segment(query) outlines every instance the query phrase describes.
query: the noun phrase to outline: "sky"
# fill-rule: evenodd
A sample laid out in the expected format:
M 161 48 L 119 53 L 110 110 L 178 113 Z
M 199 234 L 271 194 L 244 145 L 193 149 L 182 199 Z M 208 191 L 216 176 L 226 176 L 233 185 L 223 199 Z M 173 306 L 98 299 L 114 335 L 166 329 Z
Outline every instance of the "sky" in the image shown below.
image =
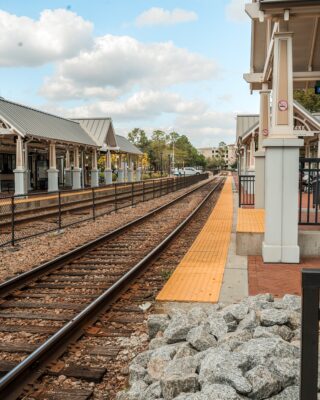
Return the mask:
M 48 0 L 0 0 L 0 96 L 18 102 L 66 117 L 112 117 L 117 134 L 125 135 L 135 127 L 143 129 L 150 135 L 156 129 L 187 135 L 196 147 L 216 146 L 220 141 L 235 143 L 235 117 L 237 113 L 258 113 L 258 95 L 251 95 L 248 84 L 242 78 L 244 72 L 249 72 L 250 54 L 250 21 L 244 11 L 245 0 L 79 0 L 72 1 Z

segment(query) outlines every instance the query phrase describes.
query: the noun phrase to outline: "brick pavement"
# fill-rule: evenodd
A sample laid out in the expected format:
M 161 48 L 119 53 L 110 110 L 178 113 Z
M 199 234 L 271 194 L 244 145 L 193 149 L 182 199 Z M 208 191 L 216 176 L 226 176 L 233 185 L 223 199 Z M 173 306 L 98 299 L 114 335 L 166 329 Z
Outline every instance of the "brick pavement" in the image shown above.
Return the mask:
M 248 271 L 249 291 L 249 295 L 255 295 L 261 293 L 271 293 L 276 297 L 281 297 L 285 294 L 301 294 L 301 268 L 318 268 L 320 271 L 320 258 L 307 258 L 302 260 L 300 264 L 270 264 L 263 263 L 262 257 L 258 256 L 248 256 Z

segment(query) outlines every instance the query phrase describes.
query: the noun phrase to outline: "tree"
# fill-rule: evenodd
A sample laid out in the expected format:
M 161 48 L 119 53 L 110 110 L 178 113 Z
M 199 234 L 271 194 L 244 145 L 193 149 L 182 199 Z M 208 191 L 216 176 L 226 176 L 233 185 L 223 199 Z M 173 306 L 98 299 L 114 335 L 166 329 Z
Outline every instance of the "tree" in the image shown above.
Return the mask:
M 147 152 L 149 148 L 150 142 L 150 141 L 147 137 L 145 131 L 139 128 L 135 128 L 130 132 L 128 134 L 128 138 L 130 142 L 131 142 L 143 152 Z
M 309 111 L 312 112 L 320 112 L 320 95 L 318 95 L 314 93 L 314 89 L 310 88 L 306 90 L 294 90 L 294 91 L 293 95 L 295 100 L 296 100 Z

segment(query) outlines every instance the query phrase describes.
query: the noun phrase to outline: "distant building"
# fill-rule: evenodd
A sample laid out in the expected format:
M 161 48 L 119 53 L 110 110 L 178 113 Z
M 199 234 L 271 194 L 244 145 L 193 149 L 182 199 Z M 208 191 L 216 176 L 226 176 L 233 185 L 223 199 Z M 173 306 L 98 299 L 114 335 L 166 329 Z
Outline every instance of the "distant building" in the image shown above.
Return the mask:
M 209 159 L 214 158 L 223 158 L 224 161 L 226 165 L 230 166 L 234 164 L 236 160 L 236 147 L 234 144 L 230 144 L 225 146 L 207 147 L 199 148 L 197 149 L 199 153 L 203 155 L 206 159 L 209 158 Z

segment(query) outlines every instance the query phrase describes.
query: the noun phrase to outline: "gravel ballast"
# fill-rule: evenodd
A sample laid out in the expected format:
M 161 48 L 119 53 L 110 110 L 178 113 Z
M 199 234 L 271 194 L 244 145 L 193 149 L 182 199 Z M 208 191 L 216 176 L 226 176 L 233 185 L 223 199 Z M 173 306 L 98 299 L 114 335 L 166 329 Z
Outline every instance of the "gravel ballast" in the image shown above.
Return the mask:
M 149 350 L 139 354 L 132 362 L 129 368 L 129 388 L 117 394 L 117 400 L 242 400 L 246 399 L 299 400 L 300 336 L 300 312 L 301 297 L 292 295 L 285 295 L 282 299 L 276 300 L 269 294 L 247 297 L 238 304 L 229 305 L 217 304 L 203 307 L 195 306 L 188 310 L 175 306 L 166 314 L 151 315 L 147 323 L 149 330 Z

